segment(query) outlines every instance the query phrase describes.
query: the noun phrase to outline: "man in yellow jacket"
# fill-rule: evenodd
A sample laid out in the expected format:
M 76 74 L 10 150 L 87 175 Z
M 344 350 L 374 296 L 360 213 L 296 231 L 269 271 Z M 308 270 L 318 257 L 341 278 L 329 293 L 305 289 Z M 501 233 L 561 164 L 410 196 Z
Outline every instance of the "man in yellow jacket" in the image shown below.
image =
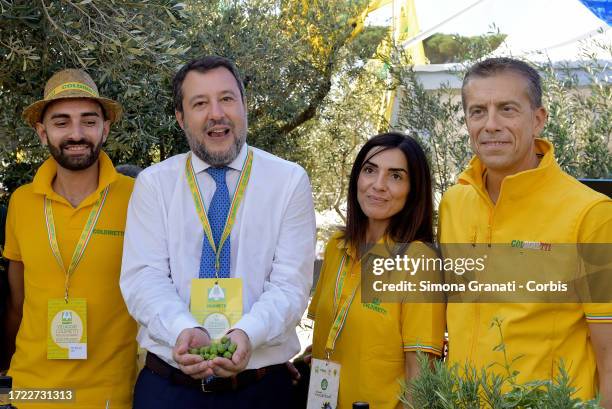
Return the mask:
M 35 129 L 42 144 L 48 147 L 50 156 L 39 168 L 32 182 L 17 189 L 10 199 L 3 256 L 10 260 L 8 272 L 10 287 L 9 320 L 9 334 L 15 341 L 16 349 L 11 361 L 8 374 L 13 377 L 13 398 L 20 409 L 35 408 L 131 408 L 132 393 L 136 372 L 136 324 L 129 315 L 119 289 L 119 278 L 127 207 L 134 183 L 133 179 L 117 173 L 110 159 L 101 149 L 108 135 L 111 124 L 120 119 L 121 107 L 117 102 L 99 96 L 97 86 L 83 70 L 69 69 L 57 72 L 47 82 L 43 99 L 28 106 L 23 113 L 24 120 Z
M 540 76 L 535 70 L 523 62 L 507 58 L 493 58 L 481 62 L 470 68 L 463 81 L 462 99 L 471 146 L 475 155 L 468 167 L 459 177 L 458 183 L 446 192 L 441 202 L 439 239 L 441 243 L 485 244 L 500 248 L 509 263 L 527 252 L 547 251 L 562 245 L 581 243 L 601 243 L 609 248 L 612 241 L 612 200 L 591 190 L 561 170 L 554 157 L 553 145 L 538 137 L 546 124 L 547 112 L 542 105 Z M 467 361 L 478 368 L 488 367 L 498 372 L 508 363 L 513 371 L 519 371 L 517 382 L 555 379 L 561 359 L 570 376 L 578 398 L 591 399 L 599 392 L 603 407 L 612 409 L 612 306 L 609 294 L 591 302 L 567 302 L 557 299 L 547 303 L 525 303 L 510 296 L 502 303 L 448 303 L 447 310 L 450 362 L 462 364 Z M 506 350 L 495 348 L 500 342 L 500 328 Z M 501 323 L 499 329 L 491 325 L 496 318 Z

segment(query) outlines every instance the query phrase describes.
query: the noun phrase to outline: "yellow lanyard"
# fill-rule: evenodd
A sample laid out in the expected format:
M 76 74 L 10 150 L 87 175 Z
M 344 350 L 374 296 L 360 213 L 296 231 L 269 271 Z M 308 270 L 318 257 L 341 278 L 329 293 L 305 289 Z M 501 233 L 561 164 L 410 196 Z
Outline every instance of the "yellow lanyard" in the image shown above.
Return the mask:
M 84 254 L 86 248 L 88 244 L 103 207 L 110 187 L 106 187 L 100 194 L 100 196 L 93 206 L 90 212 L 85 225 L 73 253 L 71 261 L 67 271 L 64 265 L 59 248 L 56 232 L 53 213 L 50 199 L 45 196 L 44 203 L 44 211 L 49 243 L 53 254 L 60 267 L 65 274 L 65 301 L 68 302 L 69 282 L 71 276 L 75 271 Z
M 335 317 L 329 332 L 326 343 L 326 357 L 328 360 L 335 348 L 335 344 L 340 335 L 345 325 L 349 310 L 360 284 L 360 276 L 357 274 L 349 275 L 350 265 L 348 261 L 348 256 L 345 252 L 342 258 L 337 272 L 337 276 L 334 291 L 334 313 Z M 342 305 L 339 305 L 343 295 L 345 295 Z
M 220 259 L 221 251 L 228 237 L 229 237 L 237 216 L 237 212 L 244 195 L 245 190 L 247 186 L 251 171 L 253 159 L 253 152 L 249 148 L 240 176 L 237 187 L 232 200 L 222 235 L 219 241 L 219 249 L 216 248 L 212 232 L 205 209 L 203 198 L 197 181 L 191 158 L 192 153 L 188 153 L 185 170 L 187 180 L 193 199 L 196 210 L 208 241 L 215 255 L 215 269 L 217 274 L 220 268 Z

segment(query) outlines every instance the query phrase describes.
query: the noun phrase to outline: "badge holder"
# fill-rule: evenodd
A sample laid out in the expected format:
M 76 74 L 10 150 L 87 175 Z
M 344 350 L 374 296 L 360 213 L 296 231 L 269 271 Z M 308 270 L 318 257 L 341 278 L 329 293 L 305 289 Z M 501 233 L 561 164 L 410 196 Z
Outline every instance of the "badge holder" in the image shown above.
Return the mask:
M 339 363 L 334 362 L 329 359 L 331 354 L 328 349 L 326 352 L 326 359 L 322 360 L 313 358 L 311 364 L 311 372 L 308 392 L 307 409 L 337 409 L 339 387 L 340 371 L 341 367 Z
M 190 311 L 199 324 L 209 332 L 212 340 L 218 340 L 224 336 L 230 328 L 236 324 L 242 316 L 243 299 L 242 294 L 242 278 L 224 278 L 202 279 L 192 279 L 191 290 Z
M 87 308 L 86 299 L 82 298 L 72 298 L 67 300 L 65 299 L 49 299 L 48 304 L 47 359 L 87 359 Z

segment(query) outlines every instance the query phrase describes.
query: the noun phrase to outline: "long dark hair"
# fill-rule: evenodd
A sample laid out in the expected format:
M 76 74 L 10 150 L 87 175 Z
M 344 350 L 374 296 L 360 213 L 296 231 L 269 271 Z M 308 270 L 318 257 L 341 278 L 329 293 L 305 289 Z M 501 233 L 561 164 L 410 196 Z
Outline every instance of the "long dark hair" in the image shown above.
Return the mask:
M 396 132 L 390 132 L 377 135 L 368 140 L 361 149 L 356 158 L 351 171 L 348 190 L 347 219 L 346 227 L 344 231 L 344 240 L 358 251 L 365 245 L 368 219 L 357 201 L 357 182 L 363 166 L 366 160 L 385 150 L 397 148 L 403 152 L 407 161 L 410 190 L 404 208 L 392 217 L 386 231 L 385 235 L 397 243 L 408 243 L 417 240 L 429 243 L 433 243 L 433 206 L 431 176 L 427 158 L 421 146 L 412 137 Z M 367 156 L 373 147 L 382 147 L 373 155 Z

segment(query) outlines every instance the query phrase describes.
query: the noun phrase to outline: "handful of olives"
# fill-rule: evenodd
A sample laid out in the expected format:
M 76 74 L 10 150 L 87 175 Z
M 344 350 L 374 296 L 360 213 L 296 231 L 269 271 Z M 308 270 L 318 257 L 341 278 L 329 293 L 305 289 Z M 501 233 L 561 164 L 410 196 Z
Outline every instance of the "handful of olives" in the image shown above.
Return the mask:
M 226 358 L 232 360 L 233 355 L 237 348 L 237 344 L 233 343 L 228 337 L 223 336 L 220 341 L 213 341 L 209 346 L 205 346 L 198 348 L 190 348 L 189 351 L 190 354 L 200 355 L 204 360 L 211 360 L 217 357 L 221 357 Z

